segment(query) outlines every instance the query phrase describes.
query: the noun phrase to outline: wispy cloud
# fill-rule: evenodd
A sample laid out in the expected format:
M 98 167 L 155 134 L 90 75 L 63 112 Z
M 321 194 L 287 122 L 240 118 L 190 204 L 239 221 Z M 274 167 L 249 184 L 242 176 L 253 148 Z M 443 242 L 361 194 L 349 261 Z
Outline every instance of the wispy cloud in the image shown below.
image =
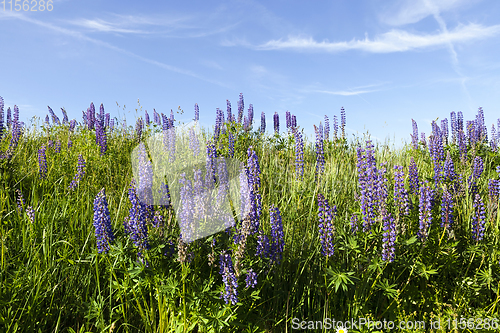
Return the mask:
M 353 91 L 349 90 L 345 91 L 332 91 L 320 90 L 315 91 L 319 93 L 324 93 L 333 95 L 348 96 L 352 96 L 357 95 L 374 92 L 378 90 L 363 90 Z
M 412 50 L 446 46 L 450 43 L 463 43 L 475 40 L 487 38 L 500 34 L 500 25 L 496 25 L 487 27 L 477 24 L 472 23 L 467 25 L 460 25 L 451 31 L 442 32 L 435 34 L 415 34 L 402 30 L 392 30 L 386 33 L 380 35 L 371 40 L 366 35 L 364 40 L 354 40 L 347 42 L 333 42 L 325 41 L 319 42 L 310 37 L 290 37 L 286 40 L 272 40 L 264 44 L 254 47 L 258 50 L 283 50 L 288 49 L 300 51 L 305 51 L 328 52 L 334 53 L 352 50 L 358 50 L 373 53 L 380 53 L 403 52 Z
M 146 30 L 133 29 L 123 28 L 123 23 L 116 23 L 110 22 L 100 19 L 93 19 L 95 20 L 88 19 L 75 19 L 77 20 L 68 21 L 70 24 L 84 28 L 85 28 L 91 31 L 106 32 L 126 33 L 139 34 L 147 34 L 152 33 Z

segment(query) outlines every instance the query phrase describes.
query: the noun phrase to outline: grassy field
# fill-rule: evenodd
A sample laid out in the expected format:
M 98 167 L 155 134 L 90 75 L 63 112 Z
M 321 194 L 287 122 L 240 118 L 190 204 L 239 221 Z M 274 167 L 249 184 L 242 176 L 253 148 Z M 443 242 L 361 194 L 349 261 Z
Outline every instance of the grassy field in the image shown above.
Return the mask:
M 132 184 L 132 151 L 143 142 L 151 155 L 148 138 L 168 136 L 178 125 L 173 115 L 141 115 L 133 128 L 90 107 L 82 120 L 70 121 L 65 115 L 62 121 L 50 110 L 51 118 L 38 127 L 20 124 L 18 110 L 5 111 L 1 100 L 0 135 L 0 332 L 335 332 L 332 321 L 367 323 L 347 330 L 351 332 L 467 332 L 497 332 L 500 325 L 499 302 L 499 167 L 498 136 L 487 133 L 480 109 L 474 122 L 465 123 L 453 113 L 450 131 L 447 122 L 433 127 L 431 135 L 420 137 L 414 123 L 414 141 L 400 149 L 380 145 L 372 147 L 368 137 L 346 139 L 344 114 L 340 114 L 341 125 L 334 124 L 331 132 L 324 123 L 316 128 L 316 141 L 303 140 L 302 128 L 289 120 L 289 127 L 263 132 L 249 110 L 248 116 L 232 115 L 231 122 L 219 111 L 215 128 L 201 130 L 199 142 L 211 141 L 218 157 L 232 158 L 245 163 L 249 183 L 250 213 L 234 222 L 236 226 L 186 244 L 179 238 L 181 225 L 190 218 L 170 205 L 145 205 L 137 200 L 138 189 Z M 168 183 L 171 192 L 180 188 Z

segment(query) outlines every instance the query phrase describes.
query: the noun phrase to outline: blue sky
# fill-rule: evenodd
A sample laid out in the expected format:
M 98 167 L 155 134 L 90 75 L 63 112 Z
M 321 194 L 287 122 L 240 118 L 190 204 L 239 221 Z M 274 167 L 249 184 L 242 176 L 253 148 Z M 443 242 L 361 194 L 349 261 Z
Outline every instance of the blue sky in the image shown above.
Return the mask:
M 61 116 L 59 108 L 64 107 L 72 118 L 81 119 L 81 113 L 92 101 L 97 106 L 103 103 L 106 111 L 115 116 L 127 116 L 129 124 L 135 119 L 139 99 L 143 110 L 167 113 L 180 107 L 186 112 L 175 119 L 186 121 L 193 117 L 194 104 L 199 103 L 201 124 L 213 126 L 216 108 L 226 109 L 226 98 L 231 101 L 234 114 L 240 92 L 244 94 L 245 110 L 252 103 L 258 128 L 262 111 L 266 113 L 268 131 L 272 130 L 272 114 L 280 113 L 283 129 L 285 112 L 289 110 L 310 136 L 325 114 L 332 120 L 344 106 L 347 117 L 347 134 L 351 137 L 368 131 L 373 138 L 383 141 L 389 138 L 398 146 L 403 140 L 410 143 L 411 119 L 416 119 L 420 130 L 430 134 L 430 120 L 448 118 L 451 111 L 463 111 L 465 120 L 474 119 L 478 107 L 483 107 L 488 131 L 500 115 L 500 1 L 471 0 L 271 1 L 132 1 L 62 0 L 53 2 L 53 11 L 14 11 L 0 3 L 0 94 L 5 100 L 6 107 L 16 104 L 20 107 L 21 119 L 26 122 L 34 116 L 45 118 L 48 105 Z

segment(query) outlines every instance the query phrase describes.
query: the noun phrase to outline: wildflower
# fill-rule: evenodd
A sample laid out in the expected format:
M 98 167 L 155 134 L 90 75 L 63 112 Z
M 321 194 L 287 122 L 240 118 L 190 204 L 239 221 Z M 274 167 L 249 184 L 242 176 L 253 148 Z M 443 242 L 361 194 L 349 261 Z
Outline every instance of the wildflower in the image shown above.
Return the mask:
M 343 107 L 341 109 L 341 125 L 342 137 L 344 140 L 345 136 L 345 132 L 346 118 L 345 111 Z
M 1 139 L 3 134 L 4 128 L 4 101 L 2 97 L 0 95 L 0 139 Z
M 453 198 L 451 193 L 446 189 L 444 189 L 442 198 L 441 211 L 441 227 L 451 228 L 451 226 L 453 222 Z
M 337 116 L 335 115 L 334 114 L 333 121 L 333 126 L 334 124 L 333 129 L 334 129 L 333 133 L 333 136 L 334 140 L 337 140 L 338 126 Z
M 95 228 L 95 233 L 97 241 L 98 253 L 106 253 L 110 250 L 109 244 L 114 240 L 114 236 L 112 231 L 110 215 L 107 202 L 104 187 L 97 195 L 94 201 L 94 215 L 93 224 Z
M 133 179 L 128 190 L 129 199 L 131 203 L 131 207 L 129 211 L 129 217 L 127 221 L 127 230 L 130 234 L 130 236 L 135 246 L 138 247 L 140 254 L 144 250 L 149 249 L 148 232 L 146 222 L 147 215 L 146 206 L 138 200 L 137 193 L 135 187 L 135 182 Z
M 63 108 L 61 108 L 61 110 L 63 114 L 63 123 L 66 124 L 67 124 L 69 119 L 68 120 L 68 116 L 66 110 Z
M 6 124 L 9 131 L 11 127 L 11 111 L 10 106 L 7 110 L 6 115 Z
M 261 127 L 260 131 L 261 133 L 265 133 L 266 127 L 265 113 L 263 111 L 261 114 Z
M 420 142 L 424 147 L 425 148 L 427 146 L 425 133 L 423 131 L 421 134 L 421 138 Z
M 277 112 L 275 112 L 274 117 L 274 129 L 276 134 L 280 133 L 279 132 L 279 116 Z
M 282 259 L 282 255 L 284 248 L 284 237 L 283 226 L 281 217 L 279 209 L 273 205 L 271 205 L 270 212 L 271 235 L 270 246 L 270 254 L 271 262 L 276 263 L 280 263 Z
M 462 129 L 461 128 L 458 132 L 458 141 L 460 156 L 462 162 L 463 164 L 466 160 L 467 158 L 467 148 L 465 135 Z
M 329 119 L 327 115 L 324 116 L 325 121 L 324 136 L 324 141 L 327 142 L 329 141 L 329 134 L 330 130 Z
M 67 145 L 68 149 L 72 147 L 73 146 L 73 142 L 72 142 L 71 138 L 68 138 L 68 141 Z
M 257 284 L 257 273 L 252 270 L 254 269 L 249 269 L 248 271 L 247 269 L 246 279 L 245 277 L 246 288 L 255 288 L 255 287 Z
M 262 233 L 262 231 L 259 231 L 259 234 L 257 240 L 257 244 L 255 256 L 262 256 L 260 257 L 265 258 L 269 257 L 270 249 L 270 244 L 268 236 Z
M 413 132 L 412 139 L 413 148 L 416 150 L 418 150 L 418 129 L 416 121 L 412 119 Z
M 444 165 L 443 172 L 444 180 L 446 181 L 450 181 L 452 182 L 456 180 L 457 176 L 457 174 L 455 173 L 453 161 L 451 158 L 450 153 L 448 150 L 446 159 Z
M 358 218 L 357 214 L 352 214 L 351 218 L 350 219 L 351 232 L 355 235 L 357 234 L 359 228 L 358 227 Z
M 411 157 L 411 159 L 409 167 L 409 184 L 410 190 L 413 194 L 417 194 L 419 191 L 419 179 L 417 166 L 415 162 L 413 157 Z
M 428 233 L 428 229 L 430 228 L 432 220 L 431 212 L 432 206 L 431 201 L 432 197 L 432 193 L 427 181 L 420 187 L 420 191 L 419 212 L 420 212 L 419 219 L 419 228 L 418 237 L 423 241 L 427 240 Z
M 357 163 L 359 183 L 360 193 L 360 198 L 363 220 L 363 229 L 366 231 L 370 230 L 375 217 L 375 208 L 377 204 L 377 173 L 376 162 L 374 157 L 373 146 L 369 139 L 366 143 L 366 151 L 359 146 L 357 150 L 357 155 L 358 163 Z
M 30 222 L 33 224 L 35 221 L 35 212 L 32 206 L 28 206 L 26 209 L 26 213 Z
M 136 131 L 137 141 L 140 141 L 142 136 L 143 124 L 142 118 L 138 118 L 136 122 Z
M 17 197 L 17 202 L 18 212 L 22 212 L 23 208 L 24 204 L 25 206 L 25 201 L 23 197 L 22 192 L 18 189 L 16 189 Z
M 383 229 L 384 231 L 383 235 L 382 252 L 382 257 L 383 261 L 393 262 L 395 257 L 395 243 L 397 235 L 396 230 L 396 225 L 392 217 L 389 213 L 384 219 Z
M 291 126 L 291 113 L 288 111 L 286 111 L 286 126 L 288 130 Z
M 446 145 L 448 142 L 448 133 L 449 135 L 448 128 L 448 121 L 446 117 L 445 119 L 441 120 L 441 131 L 442 135 L 443 143 L 444 144 Z
M 199 121 L 199 108 L 197 103 L 196 102 L 194 107 L 195 109 L 195 115 L 194 119 L 195 121 Z
M 458 125 L 457 121 L 456 114 L 453 110 L 450 114 L 451 122 L 452 141 L 453 144 L 457 143 L 456 142 L 458 131 Z
M 46 178 L 48 170 L 47 169 L 46 152 L 46 148 L 43 144 L 42 146 L 38 151 L 39 170 L 40 178 L 42 179 Z
M 408 195 L 404 186 L 404 174 L 402 166 L 394 166 L 395 173 L 394 174 L 394 201 L 397 208 L 397 216 L 401 216 L 402 214 L 407 215 L 409 214 L 409 208 Z
M 60 153 L 61 151 L 61 143 L 60 139 L 57 139 L 56 142 L 56 146 L 55 151 L 56 153 Z
M 292 115 L 292 127 L 294 128 L 298 127 L 297 126 L 296 116 L 294 115 Z
M 324 142 L 322 133 L 314 124 L 314 127 L 316 135 L 316 144 L 315 142 L 316 150 L 316 176 L 323 173 L 324 171 L 325 165 L 325 161 L 323 145 Z
M 70 132 L 73 132 L 76 125 L 76 120 L 72 119 L 70 122 L 69 129 Z
M 295 159 L 297 178 L 301 180 L 302 178 L 303 180 L 304 170 L 304 143 L 302 137 L 302 133 L 296 128 L 294 128 L 295 144 Z
M 48 105 L 48 109 L 50 114 L 52 118 L 53 123 L 59 125 L 60 125 L 60 120 L 50 107 Z
M 247 127 L 251 127 L 252 126 L 254 113 L 253 108 L 253 104 L 249 104 L 248 113 L 248 122 L 249 126 Z
M 206 147 L 207 151 L 206 168 L 205 182 L 207 187 L 210 191 L 213 187 L 216 181 L 216 163 L 217 153 L 215 145 L 210 141 L 208 141 Z
M 228 152 L 230 158 L 234 157 L 234 147 L 235 141 L 234 136 L 232 132 L 229 132 L 228 139 L 229 143 L 228 144 Z
M 219 272 L 222 277 L 225 286 L 225 290 L 221 294 L 221 298 L 224 298 L 225 303 L 228 304 L 230 301 L 234 306 L 238 301 L 238 290 L 237 292 L 238 285 L 236 275 L 235 277 L 232 261 L 230 255 L 224 252 L 220 256 L 220 270 Z
M 320 240 L 322 248 L 321 252 L 326 257 L 333 256 L 334 252 L 333 235 L 334 229 L 333 224 L 333 220 L 336 214 L 336 207 L 335 205 L 332 211 L 326 198 L 322 194 L 318 194 L 317 198 L 318 200 L 319 232 Z
M 261 183 L 260 176 L 261 173 L 258 158 L 256 153 L 253 149 L 253 147 L 249 147 L 248 152 L 248 179 L 250 190 L 250 195 L 252 207 L 253 207 L 251 212 L 253 229 L 252 232 L 253 235 L 259 228 L 259 224 L 261 213 L 262 206 L 260 190 Z
M 70 184 L 68 188 L 72 191 L 83 177 L 85 175 L 85 171 L 86 163 L 82 155 L 80 154 L 79 153 L 78 160 L 77 172 L 75 175 L 72 182 Z
M 476 192 L 473 204 L 474 212 L 472 219 L 472 237 L 474 241 L 478 242 L 482 240 L 484 236 L 485 226 L 485 210 L 483 202 L 481 196 Z
M 244 106 L 243 94 L 241 92 L 239 96 L 238 107 L 238 123 L 242 124 L 241 123 L 243 118 Z
M 233 117 L 232 113 L 231 104 L 229 100 L 226 100 L 227 108 L 227 121 L 229 122 L 233 121 Z

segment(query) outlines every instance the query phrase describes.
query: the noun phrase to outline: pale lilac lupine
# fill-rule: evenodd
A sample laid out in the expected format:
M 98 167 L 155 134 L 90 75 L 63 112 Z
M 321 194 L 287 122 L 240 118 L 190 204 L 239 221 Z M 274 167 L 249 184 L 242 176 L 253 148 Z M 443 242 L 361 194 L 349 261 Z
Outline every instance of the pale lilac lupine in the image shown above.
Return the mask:
M 227 120 L 228 122 L 232 122 L 233 120 L 232 110 L 231 106 L 231 102 L 228 100 L 226 100 L 227 108 Z
M 297 179 L 301 180 L 303 179 L 304 171 L 304 143 L 302 137 L 302 133 L 296 128 L 294 128 L 295 150 L 295 160 Z
M 383 219 L 383 228 L 384 234 L 383 232 L 382 251 L 382 260 L 384 261 L 393 262 L 395 258 L 395 244 L 397 236 L 396 229 L 396 224 L 390 213 Z
M 341 111 L 341 126 L 342 138 L 345 139 L 345 135 L 346 117 L 345 110 L 342 106 Z
M 337 117 L 335 114 L 333 117 L 333 139 L 336 140 L 337 140 L 338 136 L 337 133 L 338 135 L 338 124 Z
M 325 122 L 324 135 L 324 140 L 325 142 L 329 142 L 329 134 L 330 130 L 329 119 L 327 115 L 325 115 L 324 118 Z
M 266 127 L 265 113 L 263 111 L 261 114 L 261 133 L 265 133 Z
M 404 185 L 404 176 L 403 167 L 395 165 L 394 168 L 394 202 L 397 209 L 397 216 L 408 215 L 409 213 L 409 204 L 408 195 Z
M 318 176 L 324 172 L 325 166 L 324 147 L 323 149 L 324 140 L 322 135 L 322 131 L 314 125 L 314 127 L 316 135 L 316 144 L 315 142 L 316 150 L 316 176 Z
M 457 141 L 458 127 L 456 116 L 456 114 L 453 110 L 450 114 L 451 122 L 452 141 L 453 144 L 456 144 Z
M 85 171 L 86 163 L 82 155 L 80 154 L 79 153 L 78 159 L 77 172 L 74 177 L 72 181 L 68 187 L 69 190 L 73 190 L 77 185 L 81 179 L 82 179 L 85 174 Z
M 4 101 L 2 97 L 0 95 L 0 141 L 1 139 L 3 134 L 4 128 Z
M 253 109 L 253 104 L 249 104 L 248 113 L 248 119 L 249 127 L 251 127 L 253 123 L 254 112 Z
M 194 119 L 195 121 L 199 121 L 199 108 L 197 103 L 196 102 L 194 107 L 195 109 L 195 115 Z
M 279 132 L 279 116 L 277 112 L 275 112 L 274 117 L 274 128 L 275 134 L 278 134 Z
M 243 119 L 244 105 L 244 103 L 243 95 L 241 92 L 239 96 L 238 107 L 238 122 L 240 125 Z
M 419 220 L 419 231 L 417 235 L 424 243 L 428 236 L 428 231 L 431 225 L 432 221 L 432 217 L 431 212 L 432 206 L 431 202 L 432 198 L 432 194 L 431 189 L 427 180 L 426 180 L 420 188 L 419 213 L 420 211 Z

